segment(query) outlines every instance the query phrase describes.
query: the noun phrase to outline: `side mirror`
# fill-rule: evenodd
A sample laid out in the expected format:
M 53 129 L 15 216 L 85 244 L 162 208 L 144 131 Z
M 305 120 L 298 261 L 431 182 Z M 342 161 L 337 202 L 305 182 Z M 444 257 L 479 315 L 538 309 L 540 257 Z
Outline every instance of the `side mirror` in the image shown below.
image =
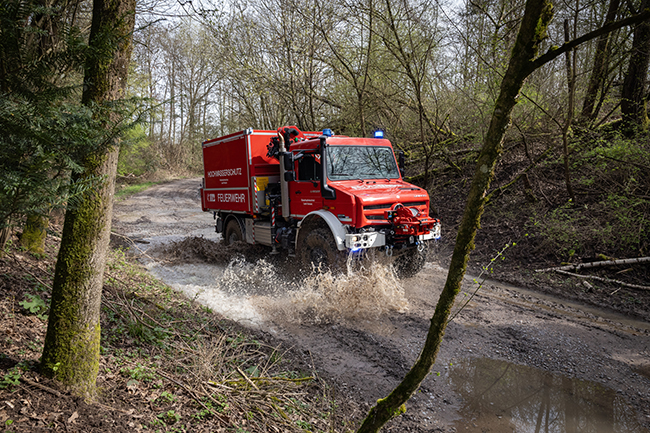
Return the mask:
M 296 180 L 295 171 L 285 171 L 284 176 L 284 180 L 287 182 L 295 181 Z
M 321 134 L 320 139 L 320 153 L 321 157 L 320 170 L 321 183 L 320 186 L 321 192 L 321 196 L 325 199 L 333 200 L 336 199 L 336 190 L 328 186 L 327 179 L 327 147 L 326 143 L 327 137 Z
M 283 155 L 284 160 L 284 164 L 285 170 L 289 170 L 293 168 L 292 166 L 293 162 L 293 158 L 291 153 L 288 152 Z

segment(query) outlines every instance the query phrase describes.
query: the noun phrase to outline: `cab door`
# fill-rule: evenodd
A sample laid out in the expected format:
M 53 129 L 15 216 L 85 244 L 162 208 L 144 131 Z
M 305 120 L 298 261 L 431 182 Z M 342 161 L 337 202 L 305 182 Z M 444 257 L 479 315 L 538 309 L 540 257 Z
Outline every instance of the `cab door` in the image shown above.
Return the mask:
M 291 216 L 296 217 L 303 217 L 309 213 L 323 208 L 323 201 L 320 190 L 320 177 L 321 171 L 319 154 L 304 154 L 301 158 L 294 162 L 294 169 L 296 173 L 296 181 L 290 182 L 289 188 Z

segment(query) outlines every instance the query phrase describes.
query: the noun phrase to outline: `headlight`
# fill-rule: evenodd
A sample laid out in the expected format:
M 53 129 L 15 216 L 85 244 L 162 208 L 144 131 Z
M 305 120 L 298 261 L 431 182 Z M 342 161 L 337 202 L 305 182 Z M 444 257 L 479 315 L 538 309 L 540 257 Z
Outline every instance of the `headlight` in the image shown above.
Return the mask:
M 409 209 L 414 217 L 417 217 L 420 213 L 420 211 L 416 208 L 409 208 Z

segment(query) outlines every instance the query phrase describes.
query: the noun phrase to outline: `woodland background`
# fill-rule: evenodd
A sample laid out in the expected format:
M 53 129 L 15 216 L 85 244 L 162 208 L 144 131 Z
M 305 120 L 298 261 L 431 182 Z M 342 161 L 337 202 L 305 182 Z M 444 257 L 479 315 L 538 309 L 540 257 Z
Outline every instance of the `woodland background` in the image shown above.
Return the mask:
M 332 128 L 338 135 L 366 136 L 381 128 L 396 147 L 406 152 L 409 180 L 430 189 L 433 211 L 453 234 L 463 209 L 465 194 L 525 7 L 523 0 L 432 1 L 386 0 L 339 1 L 289 0 L 167 3 L 139 1 L 127 90 L 130 98 L 116 105 L 122 115 L 109 132 L 97 127 L 101 122 L 79 103 L 92 5 L 88 1 L 67 0 L 3 1 L 0 117 L 5 134 L 0 141 L 3 176 L 1 220 L 4 227 L 20 227 L 37 217 L 43 219 L 92 185 L 92 179 L 69 184 L 70 173 L 77 171 L 84 153 L 124 132 L 117 177 L 124 183 L 201 174 L 201 141 L 246 128 L 274 129 L 291 123 L 306 131 Z M 650 229 L 650 146 L 647 132 L 648 62 L 650 55 L 650 26 L 647 22 L 606 33 L 535 71 L 526 82 L 516 106 L 484 220 L 487 231 L 476 242 L 488 242 L 491 255 L 510 241 L 525 242 L 524 257 L 533 262 L 591 260 L 599 257 L 635 257 L 647 254 Z M 542 52 L 648 8 L 648 0 L 554 1 L 554 17 Z

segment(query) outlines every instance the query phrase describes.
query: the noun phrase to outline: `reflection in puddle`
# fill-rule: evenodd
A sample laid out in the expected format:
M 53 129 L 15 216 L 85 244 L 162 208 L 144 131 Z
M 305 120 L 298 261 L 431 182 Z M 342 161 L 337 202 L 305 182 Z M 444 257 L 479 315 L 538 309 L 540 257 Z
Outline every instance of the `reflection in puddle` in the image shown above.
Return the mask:
M 459 432 L 575 433 L 581 433 L 648 432 L 638 424 L 634 410 L 614 391 L 596 383 L 556 375 L 533 368 L 515 365 L 507 362 L 482 358 L 466 360 L 454 365 L 449 371 L 449 382 L 463 400 L 460 412 L 462 419 L 457 426 Z

